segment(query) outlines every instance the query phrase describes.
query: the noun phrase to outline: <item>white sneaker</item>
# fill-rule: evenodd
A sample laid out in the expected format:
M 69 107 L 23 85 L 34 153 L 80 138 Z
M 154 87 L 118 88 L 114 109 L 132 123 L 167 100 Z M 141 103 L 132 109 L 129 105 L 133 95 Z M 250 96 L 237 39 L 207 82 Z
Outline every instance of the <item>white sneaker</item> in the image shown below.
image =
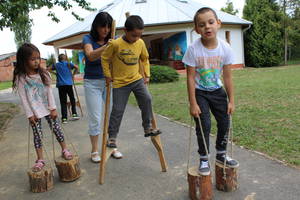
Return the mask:
M 98 152 L 92 152 L 91 155 L 91 161 L 95 163 L 99 163 L 101 160 L 101 159 Z
M 116 147 L 112 153 L 112 157 L 116 159 L 121 159 L 123 156 L 121 152 L 117 150 L 117 149 Z

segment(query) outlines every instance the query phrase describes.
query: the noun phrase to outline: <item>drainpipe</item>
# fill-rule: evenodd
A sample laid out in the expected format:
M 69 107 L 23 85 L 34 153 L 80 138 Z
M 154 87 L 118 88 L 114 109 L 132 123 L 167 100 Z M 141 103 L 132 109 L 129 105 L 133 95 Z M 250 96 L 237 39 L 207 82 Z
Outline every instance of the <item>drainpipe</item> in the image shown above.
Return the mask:
M 247 26 L 244 30 L 243 28 L 243 33 L 244 33 L 251 28 L 252 24 L 249 24 L 248 27 Z
M 247 27 L 241 31 L 243 31 L 242 37 L 243 43 L 243 55 L 244 67 L 246 67 L 245 62 L 245 53 L 244 40 L 244 33 L 248 30 L 250 29 L 252 24 L 249 24 L 248 27 Z

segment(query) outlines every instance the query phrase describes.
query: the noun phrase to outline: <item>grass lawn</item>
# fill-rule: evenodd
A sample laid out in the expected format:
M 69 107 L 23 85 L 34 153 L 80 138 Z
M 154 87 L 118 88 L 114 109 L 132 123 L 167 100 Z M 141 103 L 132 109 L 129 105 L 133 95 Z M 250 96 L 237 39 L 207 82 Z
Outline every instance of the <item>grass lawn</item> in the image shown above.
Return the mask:
M 296 166 L 300 166 L 300 86 L 299 81 L 300 69 L 300 65 L 295 66 L 264 68 L 247 68 L 243 70 L 233 70 L 235 90 L 236 111 L 233 116 L 233 122 L 234 142 L 239 145 L 243 146 L 250 149 L 262 152 Z M 154 109 L 155 113 L 163 115 L 175 120 L 189 124 L 190 120 L 188 105 L 186 83 L 186 77 L 182 76 L 179 81 L 174 83 L 154 84 L 150 84 L 150 90 L 153 97 Z M 215 122 L 213 120 L 213 126 L 212 133 L 216 133 Z M 130 102 L 135 104 L 135 101 L 131 95 Z
M 3 82 L 0 82 L 0 90 L 2 90 L 6 89 L 11 88 L 12 84 L 12 81 L 7 81 Z

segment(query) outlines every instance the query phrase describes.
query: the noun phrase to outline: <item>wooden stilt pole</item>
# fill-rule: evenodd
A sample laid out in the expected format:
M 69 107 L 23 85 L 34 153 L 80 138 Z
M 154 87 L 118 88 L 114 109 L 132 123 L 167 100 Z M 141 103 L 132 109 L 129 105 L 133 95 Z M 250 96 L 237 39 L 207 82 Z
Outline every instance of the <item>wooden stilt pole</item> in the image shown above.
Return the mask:
M 111 94 L 111 86 L 112 85 L 108 84 L 106 86 L 106 96 L 105 109 L 104 124 L 104 128 L 102 138 L 101 157 L 100 167 L 99 176 L 99 184 L 104 184 L 105 166 L 108 159 L 111 155 L 112 154 L 114 149 L 112 148 L 107 148 L 108 129 L 109 119 L 110 100 Z M 116 24 L 115 20 L 113 20 L 111 30 L 111 39 L 115 39 Z

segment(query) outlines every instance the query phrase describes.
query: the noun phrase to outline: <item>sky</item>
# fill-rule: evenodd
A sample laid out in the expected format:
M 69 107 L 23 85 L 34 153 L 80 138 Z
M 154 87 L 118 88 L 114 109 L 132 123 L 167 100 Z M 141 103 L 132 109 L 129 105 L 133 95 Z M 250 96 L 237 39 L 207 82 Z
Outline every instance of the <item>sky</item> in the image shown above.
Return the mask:
M 51 46 L 47 46 L 42 44 L 43 42 L 64 29 L 76 22 L 76 19 L 71 15 L 71 11 L 64 11 L 61 7 L 56 7 L 51 10 L 56 13 L 57 17 L 61 20 L 59 23 L 54 22 L 47 16 L 48 10 L 47 8 L 43 8 L 39 10 L 31 11 L 30 15 L 33 20 L 31 43 L 35 44 L 39 49 L 41 53 L 41 57 L 48 58 L 49 55 L 54 53 L 54 48 Z M 14 40 L 14 33 L 9 30 L 9 28 L 7 28 L 0 32 L 0 36 L 1 40 L 0 45 L 0 55 L 7 53 L 16 52 L 16 46 Z M 227 0 L 193 0 L 208 6 L 216 9 L 220 9 L 225 6 Z M 90 2 L 92 7 L 99 9 L 104 6 L 113 1 L 114 0 L 86 0 Z M 243 10 L 245 0 L 230 0 L 233 2 L 234 8 L 239 10 L 239 16 L 242 17 L 242 8 Z M 74 7 L 73 11 L 78 14 L 83 18 L 89 15 L 91 12 L 84 10 L 79 7 Z M 68 50 L 68 54 L 70 53 Z

